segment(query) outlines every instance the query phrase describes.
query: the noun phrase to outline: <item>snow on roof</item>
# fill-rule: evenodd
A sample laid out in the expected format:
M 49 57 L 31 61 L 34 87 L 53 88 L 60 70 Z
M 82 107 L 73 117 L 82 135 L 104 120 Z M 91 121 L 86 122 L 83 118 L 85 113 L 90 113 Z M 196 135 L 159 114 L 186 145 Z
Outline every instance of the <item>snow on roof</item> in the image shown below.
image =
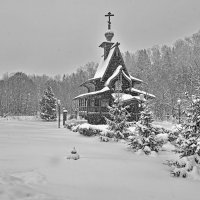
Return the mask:
M 130 78 L 134 81 L 142 83 L 143 81 L 140 79 L 134 77 L 130 75 Z
M 131 78 L 123 71 L 122 72 L 123 74 L 126 78 L 127 79 L 131 82 Z
M 134 99 L 141 100 L 139 96 L 132 96 L 131 94 L 121 93 L 112 93 L 112 96 L 115 100 L 116 102 L 119 98 L 121 102 L 122 100 L 123 102 L 126 101 L 133 100 Z
M 84 86 L 85 84 L 94 83 L 95 80 L 97 80 L 97 78 L 91 78 L 87 80 L 80 85 L 80 86 Z
M 112 75 L 109 77 L 105 84 L 105 86 L 108 86 L 113 79 L 119 74 L 122 67 L 123 66 L 119 65 Z
M 88 93 L 85 93 L 78 96 L 73 99 L 75 99 L 84 97 L 94 95 L 101 94 L 102 93 L 110 90 L 109 87 L 105 86 L 107 87 L 105 87 L 102 89 L 101 90 Z
M 111 48 L 111 49 L 106 59 L 104 61 L 104 57 L 102 57 L 99 64 L 96 72 L 94 76 L 94 79 L 98 78 L 102 78 L 109 64 L 111 58 L 116 47 L 115 47 Z
M 134 88 L 131 88 L 131 91 L 134 92 L 135 92 L 146 95 L 150 97 L 155 98 L 156 96 L 152 94 L 148 93 L 144 91 L 139 90 Z

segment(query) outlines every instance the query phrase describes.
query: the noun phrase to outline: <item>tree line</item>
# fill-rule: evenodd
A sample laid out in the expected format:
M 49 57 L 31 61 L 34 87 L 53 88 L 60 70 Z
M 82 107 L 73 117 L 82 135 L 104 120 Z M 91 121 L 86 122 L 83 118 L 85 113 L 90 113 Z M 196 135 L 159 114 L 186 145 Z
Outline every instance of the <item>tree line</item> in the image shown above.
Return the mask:
M 51 87 L 56 98 L 61 101 L 61 106 L 66 109 L 71 113 L 72 111 L 73 103 L 72 101 L 74 97 L 84 92 L 88 91 L 82 87 L 78 87 L 82 84 L 81 83 L 94 76 L 97 66 L 97 64 L 93 62 L 89 62 L 84 66 L 79 68 L 75 73 L 70 74 L 64 74 L 63 76 L 57 75 L 53 78 L 45 75 L 40 76 L 38 75 L 26 75 L 25 73 L 19 72 L 10 75 L 6 74 L 4 75 L 2 80 L 0 80 L 0 116 L 11 115 L 36 115 L 40 108 L 39 103 L 46 88 L 49 86 Z
M 157 97 L 153 102 L 153 106 L 152 108 L 156 117 L 160 119 L 164 119 L 166 115 L 176 116 L 177 110 L 177 99 L 182 99 L 186 91 L 190 96 L 198 91 L 200 84 L 200 31 L 187 38 L 177 40 L 173 45 L 169 46 L 168 45 L 154 46 L 152 48 L 139 50 L 133 53 L 128 51 L 122 54 L 127 68 L 132 76 L 142 79 L 144 83 L 137 86 L 139 88 L 155 95 Z M 49 85 L 52 89 L 56 98 L 60 99 L 63 107 L 64 107 L 70 112 L 72 112 L 72 100 L 75 96 L 88 91 L 83 87 L 78 86 L 86 80 L 93 77 L 98 65 L 97 63 L 89 62 L 85 66 L 81 67 L 75 72 L 71 74 L 58 75 L 53 78 L 45 75 L 40 76 L 36 75 L 27 75 L 21 72 L 18 72 L 12 75 L 4 75 L 0 83 L 0 115 L 6 114 L 15 115 L 34 115 L 39 109 L 39 101 L 43 94 L 43 92 Z
M 153 94 L 157 97 L 156 98 L 153 103 L 154 103 L 153 110 L 156 117 L 160 119 L 164 119 L 166 115 L 175 116 L 177 113 L 177 102 L 178 98 L 183 99 L 186 93 L 190 95 L 194 94 L 199 93 L 200 79 L 200 31 L 187 38 L 177 40 L 173 45 L 169 46 L 165 45 L 151 47 L 153 48 L 139 50 L 135 53 L 126 52 L 124 53 L 125 63 L 131 74 L 143 80 L 146 83 L 139 86 L 140 88 Z

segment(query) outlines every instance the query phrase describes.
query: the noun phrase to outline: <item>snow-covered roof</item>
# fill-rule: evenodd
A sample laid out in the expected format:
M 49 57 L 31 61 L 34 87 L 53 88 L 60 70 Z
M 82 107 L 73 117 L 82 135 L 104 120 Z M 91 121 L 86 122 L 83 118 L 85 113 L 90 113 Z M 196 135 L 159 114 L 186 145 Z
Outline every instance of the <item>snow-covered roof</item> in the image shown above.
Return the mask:
M 121 67 L 123 66 L 119 65 L 112 75 L 109 77 L 105 84 L 105 86 L 108 86 L 113 79 L 119 74 L 121 69 L 123 68 Z
M 136 82 L 142 83 L 143 81 L 140 79 L 134 77 L 130 75 L 129 75 L 132 80 Z
M 95 80 L 97 80 L 97 78 L 91 78 L 81 84 L 80 86 L 84 86 L 85 84 L 94 83 Z
M 112 96 L 115 100 L 116 102 L 119 98 L 120 100 L 120 101 L 124 102 L 125 101 L 133 100 L 134 99 L 141 100 L 140 97 L 141 96 L 132 96 L 131 94 L 121 93 L 112 93 Z
M 123 74 L 126 78 L 127 79 L 131 82 L 131 78 L 123 71 L 122 72 Z
M 115 50 L 117 46 L 116 44 L 113 44 L 106 59 L 104 61 L 104 57 L 102 57 L 100 61 L 96 72 L 93 78 L 91 79 L 90 80 L 90 81 L 94 79 L 102 78 L 104 75 L 109 64 Z M 127 78 L 133 80 L 135 82 L 140 83 L 144 82 L 142 80 L 134 77 L 129 74 L 128 75 L 125 73 L 124 73 L 126 77 Z
M 132 93 L 133 92 L 137 92 L 137 93 L 146 95 L 150 97 L 155 98 L 156 96 L 152 94 L 148 93 L 144 91 L 138 90 L 140 89 L 131 88 Z
M 112 56 L 116 47 L 113 47 L 109 52 L 109 53 L 106 59 L 104 61 L 104 57 L 102 57 L 100 61 L 96 72 L 94 76 L 94 79 L 98 78 L 102 78 L 108 66 Z
M 118 76 L 122 68 L 122 67 L 123 66 L 119 65 L 112 75 L 112 76 L 109 77 L 105 84 L 105 86 L 108 86 L 113 79 L 117 76 Z M 122 74 L 124 75 L 127 80 L 131 82 L 131 77 L 130 79 L 129 75 L 127 75 L 122 69 Z
M 105 86 L 107 87 L 104 87 L 104 88 L 100 90 L 87 93 L 82 94 L 75 97 L 74 99 L 76 99 L 88 96 L 100 94 L 110 90 L 109 87 Z

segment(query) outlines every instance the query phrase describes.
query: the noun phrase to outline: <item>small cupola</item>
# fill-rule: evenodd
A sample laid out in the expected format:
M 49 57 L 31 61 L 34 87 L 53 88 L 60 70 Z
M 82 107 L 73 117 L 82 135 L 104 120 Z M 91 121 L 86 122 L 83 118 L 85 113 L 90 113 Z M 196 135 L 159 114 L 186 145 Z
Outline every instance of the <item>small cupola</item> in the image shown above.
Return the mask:
M 108 30 L 107 32 L 106 30 L 105 36 L 107 41 L 110 42 L 111 42 L 112 39 L 114 35 L 114 32 L 110 30 Z

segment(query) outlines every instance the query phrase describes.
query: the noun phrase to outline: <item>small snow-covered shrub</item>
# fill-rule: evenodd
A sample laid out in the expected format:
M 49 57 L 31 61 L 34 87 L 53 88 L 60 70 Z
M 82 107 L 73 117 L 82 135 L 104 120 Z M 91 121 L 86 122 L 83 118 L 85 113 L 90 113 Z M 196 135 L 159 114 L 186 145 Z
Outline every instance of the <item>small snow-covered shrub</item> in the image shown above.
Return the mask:
M 169 137 L 168 138 L 169 142 L 173 142 L 172 143 L 176 142 L 176 141 L 180 134 L 183 128 L 181 124 L 180 124 L 173 126 L 172 130 L 169 132 Z
M 103 130 L 100 132 L 100 136 L 104 136 L 109 138 L 113 138 L 114 136 L 114 132 L 109 130 Z
M 114 132 L 110 130 L 106 129 L 108 130 L 103 130 L 100 132 L 100 136 L 99 137 L 101 142 L 104 142 L 113 141 L 117 142 L 118 140 L 115 136 Z
M 75 120 L 70 120 L 66 122 L 66 128 L 67 128 L 74 132 L 78 132 L 83 135 L 86 136 L 93 136 L 97 135 L 104 136 L 109 138 L 113 137 L 113 132 L 109 130 L 107 125 L 92 125 L 88 123 L 84 123 L 86 122 L 82 120 L 81 121 Z
M 169 134 L 167 133 L 160 133 L 156 135 L 157 140 L 163 143 L 163 144 L 168 142 L 169 138 Z
M 99 137 L 101 142 L 109 142 L 110 138 L 106 136 L 102 136 L 102 135 Z
M 66 123 L 65 126 L 67 128 L 71 130 L 73 129 L 71 128 L 77 125 L 74 123 Z
M 171 168 L 171 175 L 175 176 L 176 177 L 182 177 L 184 178 L 189 177 L 195 179 L 199 179 L 200 181 L 200 177 L 199 175 L 200 171 L 199 167 L 200 161 L 200 156 L 198 155 L 194 155 L 196 156 L 192 156 L 182 157 L 174 161 L 172 160 L 168 160 L 167 163 Z
M 81 125 L 78 124 L 77 126 L 75 123 L 75 125 L 71 127 L 71 130 L 74 132 L 78 132 L 79 126 Z
M 86 123 L 88 121 L 84 120 L 81 120 L 74 119 L 70 120 L 67 120 L 65 124 L 65 127 L 73 131 L 73 132 L 77 132 L 78 131 L 78 127 L 82 124 Z
M 94 136 L 99 134 L 100 132 L 101 131 L 89 128 L 84 128 L 78 127 L 78 131 L 81 135 L 88 136 Z
M 157 152 L 160 150 L 163 143 L 163 140 L 159 139 L 160 138 L 156 136 L 156 133 L 160 133 L 157 131 L 158 129 L 152 126 L 153 118 L 152 113 L 149 108 L 147 104 L 143 104 L 143 107 L 144 109 L 141 113 L 140 119 L 136 124 L 135 134 L 130 137 L 129 136 L 129 141 L 128 145 L 135 151 L 141 151 L 141 150 L 147 155 L 151 154 L 151 152 Z
M 175 131 L 177 132 L 170 132 L 168 138 L 169 142 L 175 142 L 177 139 L 179 135 L 179 132 Z
M 75 146 L 71 152 L 71 154 L 67 156 L 67 159 L 77 160 L 80 159 L 80 156 L 77 152 L 75 148 Z
M 162 150 L 164 151 L 173 152 L 175 150 L 175 146 L 170 142 L 168 140 L 168 142 L 162 145 Z
M 132 135 L 133 135 L 137 132 L 135 123 L 131 125 L 128 129 L 128 130 L 131 136 Z
M 79 125 L 77 129 L 77 130 L 81 135 L 88 136 L 92 136 L 99 135 L 101 131 L 93 125 L 87 124 L 89 123 L 86 123 Z
M 143 150 L 146 155 L 152 154 L 151 153 L 151 151 L 159 152 L 163 144 L 163 141 L 158 139 L 154 133 L 151 133 L 149 136 L 145 137 L 146 136 L 139 134 L 141 133 L 137 133 L 135 136 L 131 136 L 131 137 L 129 141 L 129 145 L 134 151 Z
M 195 137 L 191 137 L 187 139 L 181 135 L 177 138 L 176 143 L 177 150 L 176 148 L 174 151 L 179 154 L 179 159 L 167 161 L 167 163 L 171 168 L 171 174 L 176 177 L 180 177 L 179 176 L 184 178 L 188 177 L 188 176 L 196 179 L 197 175 L 200 179 L 200 138 Z

